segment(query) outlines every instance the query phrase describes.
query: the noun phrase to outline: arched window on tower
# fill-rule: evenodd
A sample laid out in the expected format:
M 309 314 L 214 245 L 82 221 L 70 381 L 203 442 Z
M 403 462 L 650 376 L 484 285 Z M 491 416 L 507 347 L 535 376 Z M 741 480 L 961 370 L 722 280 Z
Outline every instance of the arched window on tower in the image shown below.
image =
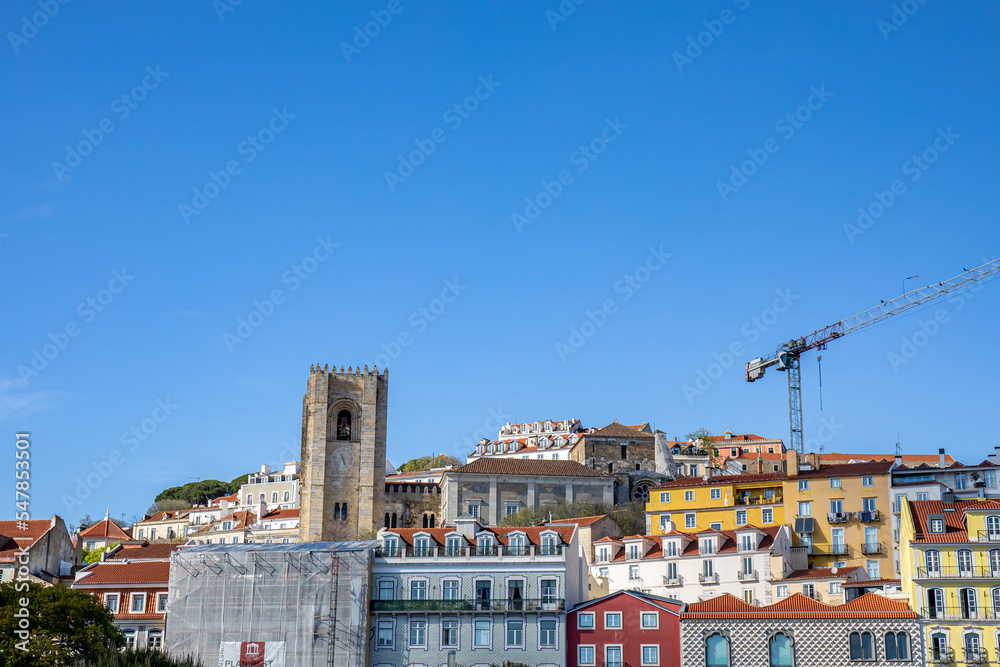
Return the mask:
M 340 503 L 335 503 L 334 507 L 333 516 L 333 520 L 336 521 L 340 519 L 340 507 L 341 507 Z
M 430 518 L 429 527 L 431 528 L 435 528 L 435 516 L 432 512 L 432 514 L 430 514 Z
M 397 515 L 394 511 L 391 516 L 391 527 L 396 529 L 397 525 Z
M 425 528 L 429 528 L 429 522 L 428 515 L 425 513 L 422 518 L 423 526 L 421 527 Z
M 348 509 L 346 503 L 345 503 L 341 505 L 341 520 L 343 521 L 347 521 L 348 517 Z
M 384 526 L 386 528 L 390 528 L 390 516 L 388 512 L 385 513 Z
M 339 440 L 350 440 L 351 438 L 352 417 L 350 411 L 345 409 L 340 411 L 337 416 L 336 439 Z

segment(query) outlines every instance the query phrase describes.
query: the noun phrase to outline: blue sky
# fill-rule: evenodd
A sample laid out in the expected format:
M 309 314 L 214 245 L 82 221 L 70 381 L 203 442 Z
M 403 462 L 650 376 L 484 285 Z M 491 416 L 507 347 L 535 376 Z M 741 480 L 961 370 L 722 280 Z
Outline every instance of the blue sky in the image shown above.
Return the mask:
M 9 443 L 21 430 L 31 432 L 33 517 L 142 513 L 161 488 L 207 477 L 227 480 L 262 464 L 297 458 L 303 392 L 310 363 L 390 365 L 389 457 L 395 463 L 429 452 L 463 453 L 496 419 L 580 418 L 587 425 L 650 420 L 673 437 L 700 427 L 788 438 L 786 377 L 774 371 L 753 385 L 742 379 L 745 360 L 879 303 L 909 288 L 942 280 L 994 258 L 998 248 L 996 38 L 1000 9 L 991 4 L 835 2 L 581 3 L 470 3 L 368 2 L 340 8 L 326 3 L 196 2 L 180 6 L 69 2 L 47 18 L 37 2 L 17 0 L 1 9 L 5 136 L 0 175 L 0 271 L 5 285 L 0 354 L 0 423 Z M 982 460 L 1000 441 L 992 427 L 1000 363 L 994 332 L 1000 323 L 1000 284 L 844 338 L 823 352 L 822 412 L 815 353 L 803 358 L 804 434 L 829 451 L 876 451 L 935 452 L 940 445 L 967 462 Z M 874 215 L 858 227 L 859 207 Z

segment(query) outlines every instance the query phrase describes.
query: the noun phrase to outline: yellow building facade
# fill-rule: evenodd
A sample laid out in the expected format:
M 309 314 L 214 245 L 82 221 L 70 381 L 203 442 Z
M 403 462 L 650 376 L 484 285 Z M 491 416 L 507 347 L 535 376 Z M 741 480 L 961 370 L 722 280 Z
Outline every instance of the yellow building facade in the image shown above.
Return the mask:
M 795 546 L 805 548 L 810 568 L 862 566 L 871 579 L 889 578 L 895 576 L 894 547 L 890 485 L 891 461 L 845 464 L 800 468 L 797 454 L 792 450 L 787 456 L 788 475 L 783 482 L 784 515 L 793 532 Z
M 649 529 L 648 534 L 664 534 L 667 523 L 672 522 L 678 531 L 695 532 L 706 529 L 731 530 L 744 525 L 763 527 L 785 523 L 782 487 L 784 472 L 731 476 L 718 476 L 707 479 L 696 477 L 682 478 L 651 488 L 646 512 Z
M 903 496 L 900 517 L 900 554 L 902 587 L 909 594 L 912 607 L 921 617 L 926 637 L 929 664 L 982 664 L 1000 661 L 1000 503 L 996 500 L 953 500 L 947 493 L 943 501 L 910 501 Z

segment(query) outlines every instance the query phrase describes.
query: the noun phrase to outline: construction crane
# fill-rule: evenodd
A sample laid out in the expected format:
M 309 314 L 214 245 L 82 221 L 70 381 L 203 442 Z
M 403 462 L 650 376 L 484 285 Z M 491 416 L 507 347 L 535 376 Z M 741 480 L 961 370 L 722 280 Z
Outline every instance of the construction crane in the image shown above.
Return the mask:
M 878 323 L 893 316 L 901 314 L 928 302 L 976 283 L 1000 272 L 1000 259 L 995 259 L 971 270 L 967 270 L 951 279 L 907 292 L 893 299 L 803 337 L 790 340 L 780 346 L 775 353 L 767 357 L 758 357 L 745 364 L 746 381 L 753 382 L 763 377 L 766 369 L 776 365 L 777 370 L 787 372 L 789 400 L 790 445 L 800 453 L 804 453 L 801 391 L 800 358 L 803 353 L 814 349 L 823 350 L 829 342 Z

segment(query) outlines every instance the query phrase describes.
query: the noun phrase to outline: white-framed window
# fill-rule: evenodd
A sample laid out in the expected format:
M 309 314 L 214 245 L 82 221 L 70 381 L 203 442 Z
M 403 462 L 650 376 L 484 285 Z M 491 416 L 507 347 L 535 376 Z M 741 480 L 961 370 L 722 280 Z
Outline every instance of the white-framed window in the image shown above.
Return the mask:
M 124 632 L 126 640 L 125 648 L 132 649 L 136 648 L 136 630 L 132 629 L 129 629 Z
M 609 575 L 609 568 L 607 567 L 599 567 L 598 572 L 598 577 L 601 578 L 607 578 Z
M 290 493 L 289 491 L 285 491 L 283 495 L 283 502 L 288 502 L 290 499 Z
M 468 513 L 471 517 L 475 518 L 479 518 L 480 503 L 468 503 Z
M 474 622 L 473 634 L 474 646 L 479 648 L 490 647 L 491 643 L 491 623 L 489 619 L 476 618 Z
M 873 476 L 862 476 L 862 487 L 870 487 L 874 486 L 874 480 Z
M 842 488 L 841 485 L 841 478 L 837 477 L 833 478 L 830 478 L 830 489 L 838 489 Z
M 506 628 L 506 648 L 520 648 L 524 646 L 524 620 L 521 618 L 508 618 Z
M 104 601 L 106 606 L 112 614 L 118 613 L 119 607 L 119 593 L 106 593 L 104 596 Z
M 156 594 L 156 612 L 166 612 L 167 610 L 168 593 L 164 592 L 160 592 Z
M 130 597 L 130 613 L 144 613 L 146 605 L 146 593 L 132 593 Z
M 274 503 L 278 502 L 278 492 L 274 491 L 276 492 L 272 492 L 272 496 L 271 501 Z
M 690 491 L 685 491 L 685 501 L 689 502 L 694 500 L 694 491 L 688 490 Z
M 866 560 L 866 571 L 870 579 L 880 579 L 880 561 L 876 560 Z
M 805 583 L 801 585 L 802 594 L 811 598 L 815 598 L 815 583 Z
M 539 619 L 539 644 L 540 648 L 557 648 L 557 623 L 556 619 L 547 618 Z
M 427 599 L 427 581 L 423 579 L 414 579 L 410 581 L 410 600 L 423 600 Z
M 152 629 L 148 631 L 147 640 L 147 647 L 151 649 L 162 649 L 162 631 L 156 629 Z
M 230 521 L 224 521 L 222 524 L 222 530 L 231 530 L 232 526 L 232 522 Z
M 658 628 L 658 614 L 655 612 L 642 612 L 641 617 L 641 627 L 644 629 L 654 629 Z
M 395 599 L 395 581 L 390 579 L 380 579 L 378 582 L 378 600 L 391 600 Z
M 662 514 L 659 516 L 660 526 L 661 530 L 665 530 L 665 525 L 666 527 L 667 522 L 671 521 L 671 514 Z
M 577 617 L 577 629 L 592 630 L 594 629 L 594 612 L 578 612 Z
M 924 501 L 928 500 L 928 494 L 924 492 L 921 492 L 917 494 L 917 500 Z
M 578 653 L 577 664 L 583 666 L 592 666 L 596 664 L 595 649 L 595 645 L 578 645 Z
M 773 523 L 773 509 L 762 509 L 761 515 L 762 517 L 762 523 L 769 524 Z
M 696 528 L 696 514 L 690 513 L 685 515 L 685 528 Z
M 622 616 L 621 612 L 605 612 L 604 625 L 605 629 L 621 629 L 622 625 Z
M 721 498 L 721 489 L 717 488 L 712 488 L 710 491 L 710 499 L 716 500 Z
M 459 600 L 459 591 L 460 583 L 458 579 L 446 579 L 442 581 L 442 599 L 447 600 Z
M 394 644 L 394 625 L 392 620 L 386 620 L 380 619 L 377 624 L 377 640 L 376 644 L 377 648 L 393 648 Z
M 875 512 L 877 507 L 877 499 L 874 497 L 866 497 L 862 499 L 862 510 L 866 512 Z
M 426 619 L 410 619 L 409 624 L 409 639 L 408 646 L 412 648 L 417 647 L 421 648 L 426 647 Z
M 809 480 L 802 479 L 798 481 L 798 491 L 805 491 L 809 490 Z
M 801 517 L 807 517 L 811 516 L 811 501 L 798 501 L 798 515 Z
M 930 533 L 944 533 L 944 521 L 941 519 L 930 519 Z
M 670 502 L 670 492 L 660 492 L 660 503 L 663 504 L 669 504 Z
M 659 666 L 659 645 L 641 645 L 641 664 L 644 666 Z
M 829 593 L 833 595 L 840 595 L 842 592 L 842 586 L 841 582 L 830 582 L 829 587 Z
M 507 503 L 505 506 L 505 516 L 512 516 L 518 513 L 519 509 L 519 503 Z
M 639 580 L 639 566 L 634 564 L 629 566 L 629 580 Z
M 743 526 L 747 524 L 747 510 L 736 510 L 736 526 Z
M 459 644 L 459 624 L 457 619 L 443 619 L 441 622 L 441 644 L 442 648 L 457 648 Z
M 776 596 L 780 598 L 781 597 L 787 597 L 789 594 L 789 586 L 786 584 L 781 584 L 776 586 Z

